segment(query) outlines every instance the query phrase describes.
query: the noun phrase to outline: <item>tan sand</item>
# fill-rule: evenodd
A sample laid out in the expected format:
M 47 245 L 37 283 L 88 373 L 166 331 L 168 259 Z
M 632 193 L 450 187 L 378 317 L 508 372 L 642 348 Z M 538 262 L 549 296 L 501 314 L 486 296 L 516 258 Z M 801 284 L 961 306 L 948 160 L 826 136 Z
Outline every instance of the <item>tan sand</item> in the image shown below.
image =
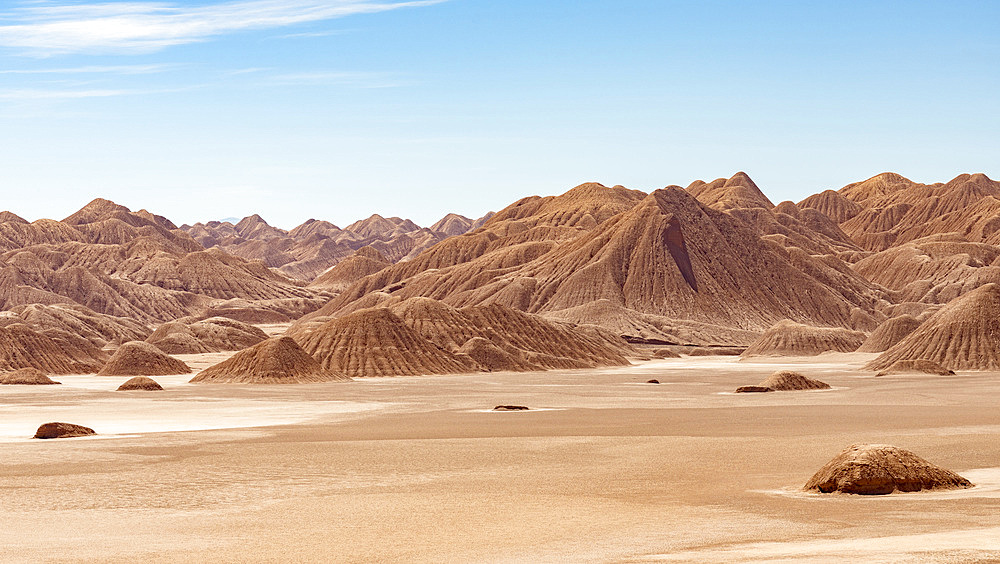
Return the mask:
M 373 410 L 319 415 L 322 419 L 275 427 L 159 433 L 46 442 L 5 442 L 0 487 L 11 494 L 0 497 L 0 560 L 77 562 L 188 561 L 422 562 L 873 561 L 971 561 L 1000 557 L 1000 421 L 995 416 L 1000 374 L 876 378 L 857 369 L 875 355 L 854 353 L 748 362 L 730 356 L 657 360 L 630 367 L 539 373 L 496 373 L 364 380 L 353 385 L 319 384 L 285 387 L 168 386 L 156 401 L 214 405 L 233 400 L 281 403 L 287 410 L 328 400 L 371 404 Z M 970 478 L 978 487 L 962 491 L 894 494 L 877 498 L 803 493 L 801 484 L 847 444 L 873 442 L 898 445 Z M 832 385 L 833 389 L 805 394 L 733 394 L 728 391 L 792 364 Z M 46 387 L 0 391 L 5 409 L 90 400 L 93 393 L 129 405 L 112 392 L 74 388 L 70 377 L 57 395 Z M 491 412 L 499 404 L 527 405 L 529 412 Z M 150 419 L 179 405 L 148 405 Z

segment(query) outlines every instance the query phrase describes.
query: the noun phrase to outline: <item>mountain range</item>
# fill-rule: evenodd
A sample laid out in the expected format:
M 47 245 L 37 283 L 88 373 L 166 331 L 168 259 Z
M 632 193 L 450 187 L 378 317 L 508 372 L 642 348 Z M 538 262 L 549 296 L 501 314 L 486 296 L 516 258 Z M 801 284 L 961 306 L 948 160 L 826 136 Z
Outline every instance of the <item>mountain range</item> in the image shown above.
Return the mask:
M 106 351 L 128 341 L 146 339 L 161 323 L 178 322 L 171 331 L 193 351 L 212 347 L 195 342 L 197 335 L 215 335 L 212 342 L 229 342 L 218 331 L 247 332 L 245 328 L 193 324 L 219 316 L 246 323 L 296 322 L 290 333 L 312 354 L 340 343 L 374 342 L 370 328 L 392 323 L 393 338 L 426 359 L 436 372 L 495 366 L 528 369 L 620 361 L 627 348 L 606 347 L 613 340 L 674 345 L 749 346 L 771 327 L 830 327 L 868 334 L 886 322 L 885 336 L 914 327 L 952 301 L 1000 280 L 1000 184 L 981 174 L 961 174 L 947 183 L 921 184 L 889 172 L 794 202 L 773 203 L 746 173 L 646 192 L 595 183 L 582 184 L 558 196 L 523 198 L 478 220 L 450 213 L 428 228 L 402 218 L 373 215 L 342 228 L 315 218 L 287 231 L 271 226 L 257 214 L 236 221 L 177 226 L 165 217 L 98 198 L 60 222 L 46 218 L 31 223 L 11 212 L 0 212 L 0 324 L 17 344 L 39 339 L 76 350 L 72 359 L 45 361 L 63 371 L 100 362 Z M 445 328 L 444 318 L 467 328 L 458 340 L 441 341 L 428 327 Z M 569 338 L 588 343 L 586 356 L 575 357 L 560 343 Z M 531 346 L 522 333 L 497 329 L 507 322 L 543 340 Z M 355 366 L 339 358 L 320 362 L 327 369 Z M 411 372 L 423 365 L 398 358 Z M 322 327 L 327 337 L 306 334 Z M 343 326 L 354 319 L 365 328 Z

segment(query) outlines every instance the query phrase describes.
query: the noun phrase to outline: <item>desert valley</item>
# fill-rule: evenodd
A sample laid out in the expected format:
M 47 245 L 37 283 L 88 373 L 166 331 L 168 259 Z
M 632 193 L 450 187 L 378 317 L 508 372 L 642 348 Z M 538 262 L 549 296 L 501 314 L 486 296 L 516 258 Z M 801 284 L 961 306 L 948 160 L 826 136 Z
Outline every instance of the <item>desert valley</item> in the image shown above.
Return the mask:
M 377 214 L 343 227 L 314 218 L 286 232 L 259 216 L 178 226 L 166 217 L 98 198 L 63 220 L 26 221 L 13 210 L 0 212 L 0 436 L 5 455 L 0 467 L 0 559 L 26 562 L 325 561 L 329 562 L 556 561 L 674 562 L 723 561 L 980 562 L 1000 558 L 1000 182 L 979 173 L 925 185 L 891 172 L 775 205 L 747 174 L 649 191 L 586 182 L 557 196 L 528 196 L 474 220 L 451 212 L 429 227 Z

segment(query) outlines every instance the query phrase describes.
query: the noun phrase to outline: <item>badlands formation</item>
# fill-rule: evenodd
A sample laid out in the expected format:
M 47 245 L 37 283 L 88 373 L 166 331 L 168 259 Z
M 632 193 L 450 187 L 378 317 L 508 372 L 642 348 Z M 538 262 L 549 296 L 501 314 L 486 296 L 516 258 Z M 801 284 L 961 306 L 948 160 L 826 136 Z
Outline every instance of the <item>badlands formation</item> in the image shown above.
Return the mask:
M 257 383 L 298 383 L 340 381 L 350 381 L 349 377 L 325 369 L 290 337 L 274 337 L 241 351 L 224 361 L 201 371 L 191 382 Z
M 576 561 L 671 561 L 812 560 L 933 561 L 1000 559 L 1000 435 L 996 420 L 1000 364 L 1000 184 L 981 174 L 963 174 L 946 183 L 920 184 L 890 172 L 794 202 L 773 203 L 747 174 L 645 192 L 588 182 L 557 196 L 529 196 L 476 220 L 452 213 L 430 226 L 376 214 L 342 228 L 317 218 L 285 231 L 255 215 L 236 221 L 177 226 L 165 217 L 98 199 L 61 221 L 0 214 L 0 440 L 5 443 L 0 514 L 16 516 L 0 533 L 0 559 L 27 561 L 332 561 Z

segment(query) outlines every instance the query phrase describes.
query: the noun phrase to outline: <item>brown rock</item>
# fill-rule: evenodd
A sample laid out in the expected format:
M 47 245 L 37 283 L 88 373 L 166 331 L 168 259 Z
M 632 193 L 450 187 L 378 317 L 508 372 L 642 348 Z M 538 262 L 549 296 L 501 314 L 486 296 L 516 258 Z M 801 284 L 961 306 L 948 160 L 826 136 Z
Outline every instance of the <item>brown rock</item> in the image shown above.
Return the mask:
M 130 379 L 125 382 L 118 387 L 116 391 L 156 391 L 163 390 L 162 386 L 154 380 L 145 376 L 138 376 Z
M 734 391 L 737 393 L 759 393 L 774 392 L 775 390 L 769 387 L 756 385 L 751 385 L 747 386 L 743 386 L 739 387 Z
M 911 492 L 934 489 L 952 489 L 973 487 L 968 480 L 951 471 L 935 466 L 911 452 L 894 446 L 875 444 L 856 444 L 847 448 L 816 473 L 805 485 L 804 489 L 823 493 L 838 492 L 868 495 L 881 495 L 896 492 Z
M 783 370 L 775 372 L 758 385 L 762 387 L 767 387 L 777 391 L 795 391 L 806 390 L 829 389 L 829 385 L 823 382 L 809 378 L 799 373 L 792 371 Z
M 37 430 L 33 438 L 42 439 L 65 438 L 85 436 L 97 434 L 93 429 L 83 426 L 69 423 L 57 422 L 52 422 L 41 425 Z
M 522 411 L 529 410 L 529 408 L 525 406 L 513 405 L 499 405 L 493 408 L 494 411 Z

